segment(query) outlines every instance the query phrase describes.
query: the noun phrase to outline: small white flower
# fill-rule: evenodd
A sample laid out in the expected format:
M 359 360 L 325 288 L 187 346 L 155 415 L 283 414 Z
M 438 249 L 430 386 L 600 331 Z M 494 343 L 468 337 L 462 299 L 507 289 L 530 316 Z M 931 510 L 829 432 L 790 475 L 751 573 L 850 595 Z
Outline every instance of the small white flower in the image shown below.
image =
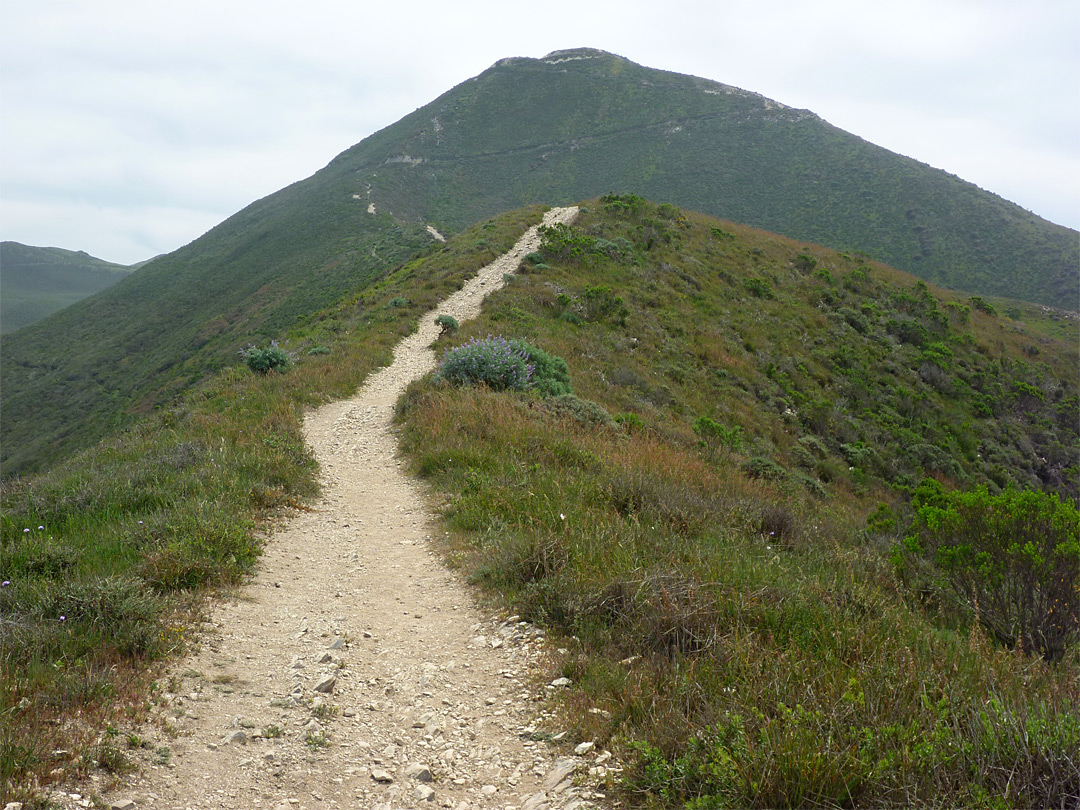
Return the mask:
M 565 520 L 566 520 L 566 518 L 565 514 L 561 513 L 560 514 L 560 519 Z

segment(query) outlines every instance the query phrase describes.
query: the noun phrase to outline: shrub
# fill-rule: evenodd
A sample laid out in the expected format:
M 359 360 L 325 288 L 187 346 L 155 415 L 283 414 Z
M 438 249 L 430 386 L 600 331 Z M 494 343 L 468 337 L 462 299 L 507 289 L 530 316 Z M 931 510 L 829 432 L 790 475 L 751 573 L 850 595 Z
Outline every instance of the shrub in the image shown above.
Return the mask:
M 509 341 L 514 346 L 524 354 L 529 364 L 533 367 L 532 382 L 531 388 L 544 396 L 558 396 L 572 394 L 572 390 L 568 366 L 563 358 L 550 354 L 539 348 L 520 340 Z
M 446 351 L 438 373 L 445 379 L 457 385 L 483 384 L 495 390 L 524 390 L 531 385 L 534 368 L 528 363 L 527 354 L 505 338 L 489 336 L 483 339 L 473 339 L 467 344 Z
M 408 306 L 408 300 L 404 298 L 400 297 L 395 297 L 388 301 L 386 306 L 392 308 L 403 308 Z
M 693 423 L 693 430 L 705 441 L 714 441 L 723 446 L 732 450 L 737 451 L 741 449 L 743 444 L 743 432 L 741 426 L 727 427 L 706 416 L 701 416 Z
M 615 294 L 610 287 L 600 285 L 595 287 L 587 286 L 582 296 L 582 304 L 586 321 L 598 321 L 614 313 L 620 309 L 625 309 L 623 299 Z
M 440 335 L 447 335 L 455 333 L 459 328 L 459 322 L 452 316 L 443 314 L 436 317 L 434 321 L 441 329 Z
M 605 426 L 611 426 L 614 422 L 610 414 L 600 405 L 590 400 L 582 399 L 572 394 L 563 394 L 551 397 L 546 402 L 546 406 L 550 411 L 558 416 L 572 419 L 588 427 Z
M 244 362 L 252 372 L 260 374 L 268 374 L 275 371 L 279 372 L 287 370 L 292 365 L 292 359 L 286 351 L 278 345 L 277 341 L 272 341 L 268 347 L 258 347 L 251 345 L 239 351 Z
M 1068 646 L 1080 639 L 1080 517 L 1074 504 L 1049 493 L 1009 490 L 992 497 L 984 486 L 969 492 L 946 493 L 938 488 L 919 487 L 928 490 L 915 518 L 914 533 L 905 538 L 899 557 L 914 557 L 928 563 L 948 606 L 966 618 L 978 621 L 998 642 L 1010 646 L 1016 643 L 1053 661 L 1062 657 Z
M 758 298 L 775 299 L 775 294 L 768 280 L 754 277 L 745 279 L 743 283 L 745 288 Z
M 784 468 L 773 460 L 761 457 L 754 457 L 740 464 L 740 469 L 744 474 L 753 479 L 775 480 L 781 480 L 786 476 L 786 472 Z
M 543 395 L 557 396 L 572 393 L 567 365 L 563 359 L 520 340 L 508 340 L 502 337 L 489 336 L 484 339 L 473 339 L 468 344 L 447 350 L 439 369 L 440 376 L 456 385 L 483 384 L 495 390 L 534 390 Z

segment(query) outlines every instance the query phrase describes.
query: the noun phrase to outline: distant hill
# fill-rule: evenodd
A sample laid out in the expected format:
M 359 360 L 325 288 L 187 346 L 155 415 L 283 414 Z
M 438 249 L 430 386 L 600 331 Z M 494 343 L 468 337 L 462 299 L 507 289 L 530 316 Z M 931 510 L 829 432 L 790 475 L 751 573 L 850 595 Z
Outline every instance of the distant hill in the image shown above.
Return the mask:
M 400 264 L 438 247 L 426 227 L 451 235 L 487 217 L 528 204 L 572 202 L 612 191 L 629 191 L 809 241 L 868 254 L 946 286 L 1052 304 L 1080 298 L 1080 243 L 1076 232 L 1047 222 L 958 178 L 882 149 L 826 123 L 815 115 L 718 82 L 646 68 L 600 50 L 559 51 L 541 59 L 508 58 L 346 151 L 317 173 L 248 206 L 184 248 L 151 262 L 123 283 L 15 334 L 0 347 L 4 475 L 35 468 L 107 434 L 132 415 L 153 408 L 228 362 L 249 342 L 270 339 L 343 296 L 361 290 Z
M 12 241 L 0 242 L 0 333 L 9 333 L 45 317 L 77 301 L 111 286 L 129 274 L 133 268 L 101 260 L 81 251 L 72 251 L 59 248 L 30 246 Z

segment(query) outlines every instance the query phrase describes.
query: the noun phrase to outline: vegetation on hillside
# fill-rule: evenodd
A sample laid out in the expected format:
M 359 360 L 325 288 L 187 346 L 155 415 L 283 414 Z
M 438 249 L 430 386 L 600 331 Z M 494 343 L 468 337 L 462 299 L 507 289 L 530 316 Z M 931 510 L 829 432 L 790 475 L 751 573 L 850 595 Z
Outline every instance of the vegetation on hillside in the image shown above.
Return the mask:
M 508 606 L 563 636 L 562 673 L 575 681 L 563 707 L 575 740 L 595 739 L 617 751 L 628 767 L 615 789 L 640 806 L 1060 806 L 1080 796 L 1075 754 L 1080 746 L 1080 652 L 1071 640 L 1050 660 L 991 631 L 961 602 L 950 601 L 949 567 L 936 567 L 928 531 L 953 519 L 914 507 L 963 512 L 960 491 L 995 500 L 1023 490 L 1041 493 L 1053 514 L 1075 515 L 1076 460 L 1076 343 L 931 288 L 874 262 L 624 196 L 594 201 L 573 228 L 556 228 L 477 320 L 443 332 L 440 352 L 492 335 L 519 342 L 566 387 L 548 395 L 429 379 L 413 386 L 400 404 L 404 443 L 416 470 L 446 495 L 447 558 Z M 95 767 L 124 768 L 123 750 L 105 726 L 139 714 L 156 693 L 145 674 L 149 661 L 179 649 L 196 617 L 199 588 L 236 581 L 251 566 L 272 514 L 312 496 L 315 472 L 299 433 L 301 407 L 349 394 L 436 303 L 540 218 L 535 208 L 480 224 L 425 258 L 412 260 L 277 336 L 295 361 L 287 373 L 253 374 L 237 353 L 219 374 L 117 436 L 40 475 L 4 483 L 0 535 L 3 779 L 12 796 L 30 795 L 35 781 Z M 1066 533 L 1059 575 L 1074 576 Z
M 12 332 L 116 283 L 130 273 L 133 268 L 100 260 L 85 253 L 54 248 L 26 246 L 16 242 L 7 241 L 0 243 L 0 267 L 4 268 L 0 276 L 0 333 Z
M 1080 615 L 1077 497 L 1076 340 L 1061 343 L 871 261 L 773 237 L 625 195 L 602 199 L 572 227 L 549 230 L 543 248 L 451 343 L 490 333 L 529 341 L 567 359 L 576 407 L 483 388 L 446 388 L 433 379 L 413 386 L 401 406 L 405 443 L 417 471 L 448 496 L 449 559 L 519 614 L 564 634 L 562 673 L 576 683 L 564 707 L 577 740 L 599 740 L 628 758 L 623 790 L 641 805 L 658 807 L 1065 806 L 1079 798 Z M 1032 521 L 1058 528 L 1031 544 L 1009 521 Z M 1015 598 L 1041 580 L 1045 598 Z
M 626 190 L 810 242 L 864 252 L 884 262 L 949 288 L 1072 307 L 1080 300 L 1080 242 L 1075 231 L 1047 221 L 956 176 L 896 154 L 828 124 L 810 111 L 790 108 L 755 93 L 704 79 L 648 68 L 612 54 L 585 48 L 537 59 L 506 59 L 340 155 L 327 170 L 348 171 L 358 191 L 379 205 L 453 229 L 498 211 L 533 202 L 559 204 L 616 190 Z

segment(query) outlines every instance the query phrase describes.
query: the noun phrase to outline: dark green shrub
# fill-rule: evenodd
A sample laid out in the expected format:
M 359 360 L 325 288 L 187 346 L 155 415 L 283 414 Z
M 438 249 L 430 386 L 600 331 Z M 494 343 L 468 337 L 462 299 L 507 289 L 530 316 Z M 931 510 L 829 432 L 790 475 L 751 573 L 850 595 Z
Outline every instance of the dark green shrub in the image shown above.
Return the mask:
M 781 480 L 786 476 L 786 472 L 784 468 L 776 462 L 766 458 L 759 457 L 746 460 L 740 464 L 740 469 L 744 474 L 753 479 L 775 480 Z
M 761 278 L 746 278 L 743 283 L 745 288 L 758 298 L 775 299 L 775 294 L 768 280 Z
M 739 426 L 727 427 L 706 416 L 700 416 L 693 424 L 693 430 L 707 442 L 714 442 L 734 451 L 741 450 L 743 443 L 743 429 Z
M 637 413 L 630 412 L 616 414 L 613 418 L 614 422 L 624 427 L 629 432 L 637 430 L 643 430 L 645 427 L 645 423 Z
M 977 621 L 997 640 L 1008 647 L 1018 643 L 1026 651 L 1038 653 L 1053 661 L 1062 657 L 1068 647 L 1080 640 L 1080 514 L 1070 501 L 1063 501 L 1056 495 L 1030 491 L 1009 490 L 993 497 L 984 486 L 969 492 L 947 492 L 924 484 L 916 494 L 921 503 L 912 532 L 898 550 L 898 563 L 913 558 L 929 564 L 946 604 L 969 620 Z
M 272 341 L 269 346 L 261 347 L 250 345 L 246 348 L 239 351 L 244 362 L 252 372 L 260 374 L 268 374 L 272 372 L 281 372 L 287 370 L 292 365 L 292 359 L 286 351 L 278 345 L 277 341 Z
M 973 296 L 969 298 L 971 306 L 980 311 L 990 315 L 996 315 L 996 309 L 993 305 L 986 301 L 980 296 Z
M 436 317 L 434 323 L 439 326 L 441 335 L 447 335 L 455 333 L 459 328 L 459 324 L 457 320 L 451 316 L 443 314 Z
M 402 308 L 408 306 L 409 303 L 407 299 L 400 297 L 396 297 L 389 300 L 386 306 L 392 308 Z
M 582 304 L 586 321 L 598 321 L 610 315 L 623 308 L 623 299 L 615 294 L 610 287 L 600 285 L 595 287 L 587 286 L 582 296 Z
M 308 350 L 307 355 L 312 356 L 325 355 L 330 353 L 331 351 L 328 347 L 324 346 L 314 346 Z
M 552 355 L 541 349 L 525 342 L 519 340 L 510 342 L 523 352 L 528 362 L 533 367 L 531 388 L 544 396 L 559 396 L 573 393 L 567 364 L 560 356 Z
M 794 261 L 794 264 L 797 269 L 803 272 L 809 272 L 815 269 L 818 263 L 816 259 L 808 254 L 804 253 L 797 255 Z

